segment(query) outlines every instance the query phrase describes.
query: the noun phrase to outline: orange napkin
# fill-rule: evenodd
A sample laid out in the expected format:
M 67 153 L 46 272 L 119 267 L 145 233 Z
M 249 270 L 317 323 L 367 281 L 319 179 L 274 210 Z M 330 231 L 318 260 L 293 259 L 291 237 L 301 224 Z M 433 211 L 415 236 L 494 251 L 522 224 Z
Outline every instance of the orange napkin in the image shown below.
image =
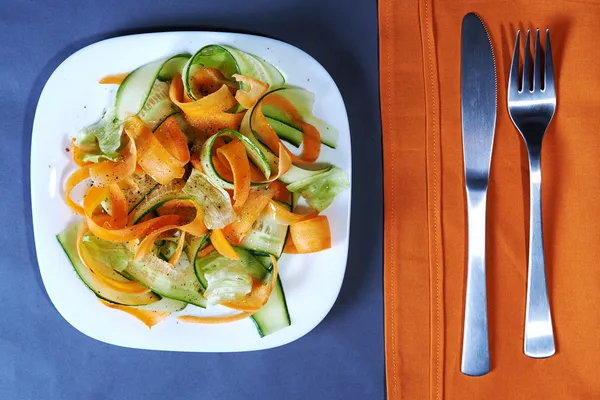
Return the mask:
M 386 367 L 388 399 L 406 399 L 600 399 L 600 181 L 600 2 L 596 0 L 508 0 L 486 1 L 464 0 L 379 0 L 381 85 L 384 161 L 385 231 L 385 309 Z M 487 264 L 491 372 L 484 377 L 466 377 L 460 370 L 466 263 L 466 218 L 462 150 L 460 93 L 460 33 L 462 17 L 469 12 L 479 13 L 490 31 L 496 59 L 498 82 L 498 116 L 488 197 Z M 535 27 L 550 28 L 558 90 L 558 109 L 542 146 L 543 214 L 549 292 L 558 354 L 548 359 L 530 359 L 523 354 L 523 340 L 527 269 L 529 210 L 529 175 L 525 148 L 507 113 L 506 88 L 516 31 Z

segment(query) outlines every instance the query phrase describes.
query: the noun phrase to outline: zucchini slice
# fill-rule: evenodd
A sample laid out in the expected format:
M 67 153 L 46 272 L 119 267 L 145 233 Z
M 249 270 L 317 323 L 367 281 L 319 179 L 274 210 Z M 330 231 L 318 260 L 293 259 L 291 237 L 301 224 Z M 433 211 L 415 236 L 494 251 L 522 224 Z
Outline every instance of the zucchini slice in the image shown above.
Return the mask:
M 160 301 L 148 305 L 140 306 L 130 306 L 140 310 L 162 312 L 175 312 L 183 310 L 187 305 L 189 303 L 164 297 Z
M 333 167 L 332 165 L 328 165 L 323 168 L 315 170 L 309 170 L 305 169 L 292 165 L 288 171 L 278 179 L 287 185 L 289 185 L 293 183 L 319 174 L 324 173 L 332 169 Z
M 137 68 L 128 75 L 118 88 L 115 103 L 115 114 L 118 120 L 124 121 L 128 117 L 134 115 L 138 115 L 143 108 L 151 94 L 153 88 L 157 79 L 162 80 L 172 79 L 178 65 L 180 65 L 183 58 L 189 58 L 188 54 L 180 54 L 174 56 L 149 63 Z
M 201 307 L 206 307 L 206 300 L 203 295 L 203 289 L 194 272 L 194 267 L 187 259 L 187 255 L 183 253 L 180 260 L 181 262 L 174 266 L 150 253 L 138 262 L 134 261 L 130 262 L 126 270 L 127 274 L 137 281 L 164 297 L 185 302 Z
M 280 224 L 267 212 L 263 212 L 259 216 L 240 244 L 240 247 L 263 254 L 271 254 L 278 258 L 282 253 L 288 233 L 288 226 Z
M 200 155 L 200 160 L 204 171 L 210 180 L 215 184 L 224 189 L 234 189 L 234 183 L 220 176 L 214 166 L 212 159 L 213 149 L 215 141 L 219 138 L 237 139 L 241 141 L 245 147 L 249 157 L 265 176 L 270 176 L 271 170 L 269 162 L 262 150 L 252 142 L 249 138 L 234 130 L 224 130 L 210 137 L 203 145 Z M 266 184 L 256 183 L 252 183 L 251 187 L 264 187 Z
M 274 333 L 286 327 L 291 325 L 291 321 L 283 287 L 279 275 L 277 280 L 267 303 L 257 312 L 251 317 L 260 336 L 263 337 Z M 255 255 L 255 257 L 265 268 L 270 270 L 272 266 L 271 257 Z
M 199 236 L 186 235 L 186 243 L 184 249 L 189 261 L 194 265 L 197 257 L 198 252 L 207 245 L 209 241 L 210 233 L 206 233 L 205 235 Z
M 194 95 L 193 86 L 194 74 L 199 68 L 208 67 L 219 69 L 227 79 L 233 80 L 232 75 L 240 73 L 238 65 L 234 57 L 225 47 L 217 45 L 209 45 L 202 48 L 189 59 L 183 68 L 182 78 L 184 89 L 190 99 L 195 100 L 199 99 Z
M 185 181 L 181 179 L 176 179 L 166 185 L 158 185 L 143 198 L 130 214 L 130 220 L 136 223 L 147 214 L 155 210 L 168 201 L 176 199 L 186 199 L 190 198 L 181 191 L 185 185 Z
M 160 297 L 154 293 L 150 292 L 139 294 L 124 293 L 113 289 L 100 279 L 88 268 L 81 262 L 77 252 L 77 233 L 83 221 L 72 224 L 56 236 L 58 240 L 70 261 L 74 269 L 86 286 L 98 297 L 112 303 L 131 306 L 148 305 L 159 301 Z
M 320 134 L 321 142 L 325 145 L 332 148 L 336 148 L 339 133 L 335 128 L 316 117 L 312 113 L 315 97 L 314 93 L 304 89 L 296 88 L 281 87 L 270 91 L 261 98 L 250 112 L 253 114 L 256 107 L 260 107 L 263 113 L 270 123 L 273 119 L 280 123 L 276 125 L 280 128 L 279 132 L 272 124 L 273 128 L 282 139 L 288 140 L 289 133 L 287 129 L 282 133 L 280 124 L 284 124 L 301 132 L 301 127 L 294 123 L 285 113 L 273 106 L 261 104 L 264 99 L 271 95 L 278 95 L 283 97 L 291 103 L 298 111 L 304 122 L 308 123 L 317 128 Z M 252 114 L 250 117 L 250 127 L 252 130 Z
M 238 66 L 239 74 L 252 77 L 260 81 L 267 83 L 272 87 L 282 86 L 285 82 L 284 77 L 278 69 L 264 60 L 251 54 L 229 46 L 221 46 L 224 48 L 233 56 Z

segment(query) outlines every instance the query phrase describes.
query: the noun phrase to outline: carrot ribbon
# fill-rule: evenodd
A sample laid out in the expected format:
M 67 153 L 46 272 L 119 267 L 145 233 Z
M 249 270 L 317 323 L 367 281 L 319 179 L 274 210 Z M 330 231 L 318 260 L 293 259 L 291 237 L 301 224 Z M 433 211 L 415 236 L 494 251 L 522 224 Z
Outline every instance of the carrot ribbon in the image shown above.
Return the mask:
M 261 309 L 268 300 L 278 277 L 278 263 L 274 256 L 270 256 L 273 267 L 271 274 L 271 281 L 252 290 L 252 292 L 247 295 L 242 299 L 237 301 L 231 301 L 221 302 L 221 304 L 227 307 L 241 311 L 251 312 L 255 312 Z
M 171 116 L 161 123 L 154 133 L 154 135 L 165 149 L 183 165 L 187 164 L 190 160 L 190 153 L 187 142 L 187 138 L 181 129 L 175 117 Z
M 224 129 L 237 129 L 243 116 L 243 113 L 227 113 L 236 106 L 237 102 L 231 93 L 227 85 L 223 84 L 220 89 L 196 101 L 188 102 L 183 102 L 183 85 L 180 74 L 176 74 L 171 83 L 169 94 L 171 101 L 183 111 L 187 120 L 192 126 L 205 132 L 214 133 Z
M 86 224 L 82 224 L 77 234 L 76 245 L 78 255 L 82 263 L 97 277 L 108 286 L 117 291 L 133 294 L 141 294 L 149 292 L 149 289 L 134 281 L 118 281 L 109 277 L 102 273 L 102 271 L 111 271 L 112 268 L 99 261 L 92 258 L 88 257 L 84 249 L 83 240 L 86 234 L 89 230 Z
M 146 310 L 141 310 L 134 307 L 115 304 L 99 299 L 102 304 L 110 308 L 125 312 L 135 317 L 143 323 L 149 328 L 151 328 L 155 325 L 165 320 L 170 316 L 171 312 L 166 312 Z
M 253 107 L 256 103 L 267 91 L 269 87 L 269 84 L 263 82 L 255 79 L 251 77 L 237 74 L 231 76 L 237 81 L 249 86 L 249 90 L 238 90 L 235 95 L 235 98 L 244 108 L 249 109 Z
M 236 220 L 223 228 L 223 232 L 229 241 L 235 244 L 240 244 L 260 214 L 269 203 L 274 194 L 274 190 L 251 191 L 249 196 L 242 208 L 238 210 Z
M 94 216 L 95 209 L 109 196 L 109 188 L 103 187 L 99 188 L 95 187 L 90 187 L 84 199 L 83 209 L 87 224 L 91 232 L 96 236 L 107 241 L 118 242 L 127 242 L 139 238 L 168 225 L 176 225 L 180 223 L 181 217 L 177 215 L 167 215 L 158 217 L 132 226 L 119 229 L 110 229 L 103 226 L 102 220 L 101 216 Z
M 300 156 L 296 156 L 286 147 L 284 147 L 293 163 L 313 163 L 319 158 L 321 146 L 320 133 L 314 126 L 303 121 L 302 117 L 290 101 L 275 93 L 273 93 L 264 97 L 253 110 L 251 122 L 252 130 L 258 133 L 263 141 L 273 152 L 277 152 L 282 143 L 276 132 L 271 126 L 262 111 L 262 105 L 267 105 L 277 107 L 280 111 L 284 112 L 286 116 L 295 125 L 302 126 L 303 135 L 302 150 Z
M 179 159 L 173 155 L 163 146 L 159 140 L 145 124 L 137 117 L 132 117 L 125 122 L 124 131 L 134 140 L 138 150 L 137 162 L 144 171 L 160 184 L 168 184 L 171 180 L 182 177 L 185 171 L 183 167 L 189 160 L 189 150 L 186 158 Z
M 233 176 L 234 188 L 234 208 L 238 209 L 241 208 L 246 201 L 250 192 L 250 185 L 251 181 L 250 170 L 250 165 L 245 147 L 241 141 L 236 139 L 225 145 L 217 149 L 217 155 L 223 164 L 228 163 Z
M 290 236 L 294 247 L 289 249 L 295 249 L 299 254 L 312 253 L 331 248 L 331 236 L 329 223 L 326 216 L 317 216 L 317 217 L 295 223 L 290 226 Z
M 181 207 L 192 206 L 197 210 L 194 219 L 190 222 L 184 225 L 176 224 L 164 225 L 148 234 L 140 243 L 135 254 L 135 260 L 138 261 L 151 251 L 155 241 L 165 232 L 176 229 L 180 229 L 181 233 L 177 249 L 173 257 L 168 261 L 174 266 L 178 260 L 182 251 L 186 232 L 195 236 L 200 236 L 208 232 L 204 223 L 204 216 L 202 211 L 198 205 L 192 200 L 171 200 L 163 205 L 162 209 L 169 208 L 177 209 Z M 157 218 L 172 217 L 182 217 L 179 215 L 164 215 Z
M 268 211 L 277 222 L 284 225 L 292 225 L 297 223 L 301 221 L 307 220 L 315 217 L 318 215 L 318 211 L 313 211 L 307 214 L 297 214 L 289 211 L 284 207 L 280 204 L 274 201 L 271 201 L 268 206 Z
M 240 258 L 239 254 L 235 250 L 227 240 L 221 229 L 215 229 L 211 231 L 210 237 L 211 243 L 218 252 L 225 257 L 234 260 L 239 260 Z
M 181 316 L 177 316 L 178 320 L 185 322 L 203 324 L 217 324 L 228 323 L 238 321 L 249 317 L 256 312 L 243 312 L 241 313 L 232 315 L 224 316 L 193 316 L 189 315 Z
M 122 74 L 117 74 L 107 75 L 100 79 L 98 83 L 103 84 L 115 84 L 120 85 L 125 79 L 129 74 L 130 73 L 120 73 Z
M 117 74 L 107 75 L 100 79 L 99 82 L 101 84 L 115 84 L 120 85 L 125 79 L 129 74 L 130 73 L 120 73 L 122 74 Z

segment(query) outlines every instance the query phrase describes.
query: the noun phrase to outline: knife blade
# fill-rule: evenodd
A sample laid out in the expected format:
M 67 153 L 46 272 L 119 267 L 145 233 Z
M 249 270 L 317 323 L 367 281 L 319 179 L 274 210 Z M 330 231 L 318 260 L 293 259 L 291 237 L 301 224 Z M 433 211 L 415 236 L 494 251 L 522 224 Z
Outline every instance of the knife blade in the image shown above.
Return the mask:
M 492 46 L 487 30 L 477 14 L 470 13 L 463 17 L 461 35 L 461 88 L 462 132 L 468 224 L 468 243 L 467 278 L 465 301 L 465 311 L 461 371 L 467 375 L 478 376 L 486 374 L 490 369 L 490 363 L 488 339 L 485 248 L 486 218 L 486 202 L 497 110 L 496 72 Z

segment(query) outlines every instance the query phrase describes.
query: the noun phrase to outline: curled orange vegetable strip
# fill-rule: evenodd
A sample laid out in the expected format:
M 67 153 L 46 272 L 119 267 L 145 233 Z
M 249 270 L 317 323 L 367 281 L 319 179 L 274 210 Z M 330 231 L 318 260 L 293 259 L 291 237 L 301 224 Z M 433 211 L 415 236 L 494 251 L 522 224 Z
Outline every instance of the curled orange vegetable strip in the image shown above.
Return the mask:
M 211 232 L 210 237 L 211 243 L 218 252 L 225 257 L 234 260 L 239 260 L 240 258 L 239 254 L 235 251 L 231 245 L 227 240 L 223 232 L 219 229 L 215 229 Z
M 191 323 L 206 324 L 215 324 L 228 323 L 238 321 L 249 317 L 255 313 L 253 312 L 244 312 L 232 315 L 224 316 L 208 316 L 204 317 L 198 316 L 188 316 L 190 315 L 176 317 L 181 321 Z
M 118 183 L 130 177 L 135 172 L 136 166 L 137 149 L 133 139 L 130 137 L 127 145 L 121 153 L 122 157 L 117 161 L 112 161 L 108 160 L 90 166 L 90 178 L 92 179 L 94 186 L 108 186 L 115 183 Z
M 194 219 L 197 213 L 195 208 L 187 205 L 171 204 L 166 204 L 168 205 L 163 205 L 156 209 L 156 214 L 161 215 L 178 215 L 182 217 L 186 221 Z
M 215 250 L 214 246 L 211 244 L 209 244 L 209 245 L 198 251 L 197 255 L 195 256 L 199 257 L 203 257 L 209 254 Z
M 192 78 L 191 86 L 193 94 L 197 97 L 202 97 L 213 93 L 220 89 L 224 85 L 228 86 L 232 90 L 236 90 L 236 85 L 231 81 L 225 78 L 219 69 L 208 67 L 202 67 L 195 72 Z
M 255 165 L 251 163 L 250 166 L 250 172 L 251 182 L 256 183 L 260 183 L 258 182 L 264 181 L 265 176 L 264 176 L 263 172 L 258 169 Z
M 151 328 L 155 325 L 163 321 L 168 318 L 171 313 L 169 312 L 165 312 L 145 310 L 141 310 L 130 306 L 126 306 L 115 304 L 99 299 L 102 304 L 110 308 L 125 312 L 135 317 L 143 323 L 149 328 Z
M 182 102 L 185 103 L 189 103 L 195 101 L 193 100 L 188 96 L 187 92 L 184 92 L 183 94 L 183 98 Z
M 269 84 L 263 82 L 255 79 L 251 77 L 237 74 L 231 75 L 236 81 L 241 82 L 249 86 L 249 90 L 238 90 L 235 95 L 235 99 L 245 108 L 248 109 L 252 108 L 261 97 L 266 93 L 269 88 Z
M 199 117 L 186 116 L 187 122 L 195 128 L 200 130 L 209 134 L 215 134 L 222 130 L 229 129 L 238 130 L 241 121 L 243 117 L 244 113 L 237 113 L 233 114 L 227 113 L 214 113 Z
M 199 236 L 203 235 L 208 231 L 204 223 L 204 215 L 201 208 L 196 202 L 192 200 L 183 199 L 179 200 L 177 199 L 175 200 L 171 200 L 167 202 L 162 206 L 165 208 L 172 208 L 176 209 L 184 207 L 194 207 L 196 210 L 196 212 L 193 220 L 187 224 L 181 226 L 178 228 L 195 236 Z
M 285 147 L 281 141 L 278 142 L 278 157 L 271 157 L 269 161 L 271 172 L 269 179 L 265 180 L 265 177 L 261 171 L 255 171 L 259 173 L 252 172 L 253 168 L 256 169 L 252 164 L 251 168 L 251 183 L 268 183 L 276 181 L 281 176 L 287 172 L 292 165 L 292 159 L 289 150 Z M 250 124 L 251 115 L 248 111 L 242 120 L 240 127 L 240 133 L 252 140 L 256 140 L 252 132 Z M 273 171 L 278 170 L 277 174 L 273 177 Z
M 283 253 L 290 254 L 299 254 L 293 242 L 292 236 L 288 235 L 283 251 Z
M 240 244 L 262 211 L 269 203 L 274 194 L 274 190 L 261 190 L 250 192 L 249 196 L 243 207 L 237 212 L 237 219 L 222 229 L 223 232 L 229 241 L 235 244 Z
M 189 117 L 201 117 L 221 112 L 222 113 L 230 110 L 236 106 L 237 102 L 226 85 L 222 85 L 218 90 L 213 93 L 198 100 L 188 103 L 182 103 L 183 88 L 183 84 L 180 76 L 175 76 L 171 83 L 169 93 L 171 101 L 176 105 Z
M 90 176 L 89 170 L 89 166 L 83 166 L 70 175 L 67 180 L 65 186 L 65 195 L 67 204 L 73 211 L 82 216 L 85 215 L 83 207 L 71 199 L 70 193 L 78 184 L 82 182 Z
M 76 138 L 72 138 L 71 141 L 71 149 L 73 157 L 74 162 L 80 167 L 82 167 L 86 165 L 93 164 L 90 162 L 84 162 L 82 159 L 82 151 L 80 147 L 76 145 Z
M 260 176 L 259 180 L 256 173 L 251 174 L 252 177 L 251 182 L 254 183 L 269 183 L 274 182 L 278 179 L 289 170 L 292 165 L 292 159 L 289 152 L 282 143 L 279 143 L 279 157 L 277 161 L 278 169 L 277 174 L 270 176 L 268 180 L 264 180 L 264 175 L 259 171 Z
M 171 265 L 176 265 L 181 255 L 183 250 L 183 246 L 185 242 L 185 233 L 183 230 L 180 235 L 177 247 L 174 254 L 173 255 L 168 261 Z
M 169 92 L 170 99 L 175 104 L 184 112 L 188 123 L 198 129 L 205 132 L 214 133 L 224 129 L 237 129 L 243 117 L 244 113 L 227 113 L 236 106 L 237 102 L 226 85 L 222 85 L 220 89 L 209 95 L 193 102 L 183 102 L 183 85 L 180 75 L 176 75 L 172 80 Z
M 232 182 L 234 179 L 233 173 L 226 159 L 222 161 L 223 157 L 219 157 L 218 155 L 212 155 L 212 160 L 214 168 L 221 177 L 226 180 Z
M 234 208 L 238 209 L 243 206 L 247 199 L 250 191 L 250 165 L 245 147 L 241 141 L 236 139 L 232 141 L 224 146 L 217 149 L 217 153 L 220 158 L 222 163 L 228 162 L 233 175 L 234 189 Z
M 155 241 L 159 238 L 161 234 L 170 230 L 176 229 L 180 229 L 183 237 L 184 231 L 196 236 L 200 236 L 207 232 L 206 226 L 204 225 L 203 218 L 204 220 L 203 214 L 199 206 L 191 200 L 173 200 L 164 204 L 162 208 L 171 208 L 175 209 L 180 207 L 193 205 L 196 209 L 196 214 L 193 220 L 187 224 L 183 225 L 172 224 L 163 226 L 148 234 L 140 243 L 135 254 L 135 260 L 138 261 L 151 251 Z M 165 215 L 158 218 L 176 216 L 178 215 Z M 178 246 L 184 246 L 181 242 Z
M 331 236 L 329 223 L 326 216 L 318 216 L 314 218 L 298 222 L 290 226 L 290 235 L 296 249 L 299 254 L 312 253 L 331 248 Z
M 136 250 L 134 260 L 139 261 L 145 257 L 151 251 L 155 241 L 158 239 L 161 234 L 165 232 L 171 230 L 179 228 L 177 225 L 168 225 L 160 228 L 150 233 L 141 241 Z
M 127 223 L 128 215 L 128 204 L 127 200 L 120 187 L 116 183 L 109 186 L 109 190 L 111 201 L 111 214 L 110 225 L 112 229 L 120 229 L 125 227 Z
M 134 172 L 135 174 L 140 175 L 145 174 L 145 172 L 140 165 L 136 163 L 136 168 Z
M 93 215 L 94 212 L 104 199 L 108 198 L 108 188 L 102 187 L 103 188 L 90 187 L 84 199 L 84 203 L 83 207 L 87 224 L 91 232 L 96 236 L 102 239 L 114 242 L 127 242 L 146 235 L 166 225 L 176 225 L 180 223 L 182 217 L 175 215 L 167 215 L 158 217 L 145 222 L 121 229 L 108 229 L 102 226 Z
M 172 155 L 165 149 L 147 126 L 137 117 L 132 117 L 125 122 L 124 131 L 134 140 L 137 147 L 138 154 L 137 159 L 138 163 L 144 171 L 160 184 L 168 184 L 171 180 L 182 177 L 185 171 L 184 168 L 185 163 L 181 161 Z
M 192 154 L 190 158 L 190 163 L 192 164 L 193 168 L 201 172 L 203 172 L 203 170 L 199 157 L 199 152 L 196 152 Z
M 278 203 L 274 201 L 270 201 L 268 208 L 269 212 L 276 221 L 277 222 L 284 225 L 291 225 L 299 222 L 305 220 L 313 218 L 318 215 L 318 211 L 313 211 L 307 214 L 298 214 L 291 212 L 284 207 Z
M 299 157 L 293 154 L 286 148 L 284 148 L 294 163 L 314 163 L 318 158 L 320 154 L 321 144 L 319 131 L 312 125 L 304 122 L 296 109 L 288 100 L 281 96 L 274 93 L 263 98 L 259 104 L 253 111 L 251 124 L 253 130 L 259 134 L 263 142 L 274 152 L 278 151 L 279 144 L 282 143 L 274 129 L 271 126 L 262 112 L 262 105 L 270 105 L 276 107 L 285 113 L 291 119 L 294 124 L 302 127 L 303 134 L 302 151 Z
M 119 74 L 107 75 L 100 79 L 99 82 L 101 84 L 121 84 L 129 74 L 130 73 L 123 73 Z
M 287 185 L 280 181 L 276 180 L 269 185 L 269 189 L 274 190 L 273 200 L 276 200 L 288 204 L 292 204 L 292 197 L 291 192 L 287 189 Z
M 278 276 L 278 264 L 276 259 L 272 255 L 270 256 L 273 267 L 271 274 L 271 281 L 265 285 L 261 285 L 256 288 L 253 288 L 252 292 L 239 301 L 231 301 L 223 302 L 220 304 L 230 308 L 235 309 L 240 311 L 255 312 L 259 310 L 267 303 Z
M 190 154 L 186 138 L 175 118 L 171 116 L 164 121 L 155 131 L 154 135 L 165 149 L 174 157 L 184 165 L 190 161 Z
M 96 276 L 106 284 L 115 290 L 125 293 L 136 294 L 140 294 L 150 292 L 147 288 L 137 282 L 131 281 L 118 281 L 108 277 L 100 272 L 112 269 L 112 268 L 92 258 L 87 257 L 83 247 L 83 238 L 89 229 L 85 223 L 83 223 L 78 231 L 76 246 L 78 255 L 83 264 Z

